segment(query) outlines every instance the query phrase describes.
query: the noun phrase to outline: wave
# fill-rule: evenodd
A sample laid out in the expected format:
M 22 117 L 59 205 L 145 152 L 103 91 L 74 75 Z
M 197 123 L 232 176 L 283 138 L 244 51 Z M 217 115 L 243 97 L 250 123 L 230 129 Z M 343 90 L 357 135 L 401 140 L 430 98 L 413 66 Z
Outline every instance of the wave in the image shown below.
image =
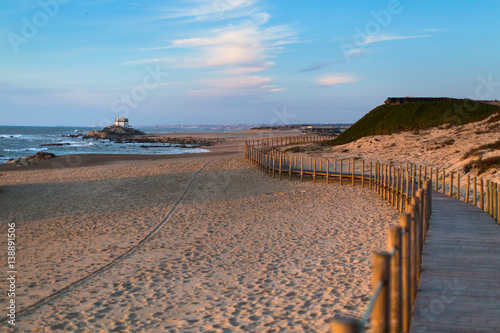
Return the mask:
M 34 148 L 34 147 L 32 148 L 14 149 L 4 149 L 1 151 L 12 152 L 16 152 L 33 151 L 46 151 L 49 149 L 47 148 Z
M 40 135 L 33 134 L 29 135 L 21 134 L 0 134 L 0 139 L 20 140 L 44 140 L 42 139 L 57 137 L 57 135 L 40 134 Z

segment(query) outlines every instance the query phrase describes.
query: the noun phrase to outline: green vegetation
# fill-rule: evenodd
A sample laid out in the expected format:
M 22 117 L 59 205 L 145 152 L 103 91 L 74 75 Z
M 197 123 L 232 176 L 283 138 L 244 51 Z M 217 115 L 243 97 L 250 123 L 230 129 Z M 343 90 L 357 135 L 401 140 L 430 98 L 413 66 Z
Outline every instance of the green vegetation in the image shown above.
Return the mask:
M 493 105 L 477 102 L 470 100 L 452 100 L 448 101 L 414 102 L 396 105 L 383 105 L 376 107 L 343 133 L 333 140 L 323 142 L 323 145 L 339 145 L 349 143 L 366 136 L 377 135 L 386 135 L 403 131 L 414 131 L 415 133 L 421 130 L 445 124 L 461 125 L 482 120 L 494 113 L 500 112 L 500 107 Z
M 480 156 L 482 155 L 481 151 L 484 150 L 496 150 L 500 149 L 500 140 L 497 141 L 493 143 L 482 145 L 476 148 L 470 150 L 461 158 L 464 159 L 474 156 Z
M 303 152 L 307 151 L 307 149 L 303 147 L 297 146 L 293 146 L 295 147 L 288 148 L 283 152 L 287 152 L 296 153 Z
M 492 168 L 500 168 L 500 156 L 495 156 L 497 157 L 493 157 L 482 160 L 477 160 L 469 162 L 464 168 L 464 170 L 466 173 L 474 168 L 478 168 L 478 173 L 479 175 L 487 171 Z
M 496 115 L 498 116 L 492 117 L 489 121 L 488 119 L 488 123 L 493 123 L 499 121 L 500 121 L 500 115 Z

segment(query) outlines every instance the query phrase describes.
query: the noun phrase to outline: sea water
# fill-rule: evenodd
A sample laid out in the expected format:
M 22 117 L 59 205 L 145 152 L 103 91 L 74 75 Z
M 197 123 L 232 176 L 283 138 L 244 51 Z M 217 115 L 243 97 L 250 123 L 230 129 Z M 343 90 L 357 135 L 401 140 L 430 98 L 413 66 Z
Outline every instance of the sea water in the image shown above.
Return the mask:
M 149 154 L 153 155 L 166 154 L 176 154 L 207 152 L 210 150 L 197 148 L 182 148 L 178 145 L 165 143 L 117 143 L 109 140 L 85 139 L 78 137 L 71 137 L 80 134 L 84 134 L 97 129 L 88 127 L 36 127 L 14 126 L 0 126 L 0 163 L 4 163 L 8 160 L 35 154 L 37 152 L 48 152 L 53 153 L 58 156 L 72 154 Z M 161 131 L 156 129 L 143 131 L 147 134 L 151 134 L 161 132 L 166 132 L 165 128 Z

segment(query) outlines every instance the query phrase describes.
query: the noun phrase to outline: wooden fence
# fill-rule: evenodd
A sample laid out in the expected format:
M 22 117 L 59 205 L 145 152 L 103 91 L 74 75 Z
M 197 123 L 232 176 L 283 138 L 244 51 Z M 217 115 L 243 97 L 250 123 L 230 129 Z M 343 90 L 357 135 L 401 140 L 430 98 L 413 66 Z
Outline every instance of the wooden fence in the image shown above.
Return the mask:
M 334 180 L 342 184 L 346 182 L 353 184 L 358 183 L 375 191 L 390 204 L 401 212 L 399 219 L 400 226 L 389 227 L 388 234 L 387 252 L 373 252 L 372 294 L 368 307 L 361 320 L 349 318 L 335 318 L 331 327 L 331 332 L 340 333 L 357 333 L 363 331 L 369 318 L 373 332 L 391 332 L 396 333 L 409 331 L 413 304 L 415 300 L 421 271 L 422 253 L 432 209 L 431 202 L 433 189 L 481 207 L 500 223 L 500 189 L 497 183 L 468 177 L 465 185 L 460 183 L 463 176 L 452 172 L 447 175 L 443 170 L 428 168 L 409 163 L 396 165 L 353 159 L 328 160 L 293 156 L 277 150 L 279 146 L 294 143 L 311 142 L 325 139 L 322 137 L 294 137 L 246 142 L 244 152 L 245 158 L 271 176 L 281 179 L 285 173 L 291 181 L 295 174 L 302 182 L 307 175 L 315 182 L 322 177 L 326 183 Z
M 332 160 L 298 156 L 280 151 L 277 148 L 283 145 L 329 140 L 332 138 L 321 136 L 296 136 L 259 140 L 247 142 L 245 146 L 245 157 L 255 165 L 272 176 L 281 178 L 286 174 L 291 180 L 293 175 L 298 175 L 303 182 L 305 176 L 310 176 L 315 183 L 318 179 L 323 179 L 328 183 L 333 180 L 337 180 L 342 184 L 346 182 L 356 183 L 373 188 L 380 194 L 382 192 L 387 200 L 401 212 L 405 212 L 410 199 L 422 185 L 425 180 L 430 180 L 434 190 L 477 206 L 489 214 L 500 224 L 500 186 L 495 182 L 482 178 L 466 176 L 456 172 L 447 172 L 443 169 L 420 166 L 412 163 L 384 164 L 377 162 L 366 162 L 361 159 L 336 159 Z M 380 181 L 384 186 L 379 186 Z

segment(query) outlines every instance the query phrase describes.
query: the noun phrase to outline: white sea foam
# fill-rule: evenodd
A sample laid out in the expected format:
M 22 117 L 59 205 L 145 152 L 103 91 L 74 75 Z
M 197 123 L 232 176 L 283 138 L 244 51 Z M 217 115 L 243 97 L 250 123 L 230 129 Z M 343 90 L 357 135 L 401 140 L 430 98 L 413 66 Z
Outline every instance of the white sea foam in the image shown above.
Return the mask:
M 38 148 L 32 147 L 32 148 L 14 149 L 4 149 L 1 151 L 12 152 L 16 152 L 33 151 L 45 151 L 49 149 L 47 148 Z

